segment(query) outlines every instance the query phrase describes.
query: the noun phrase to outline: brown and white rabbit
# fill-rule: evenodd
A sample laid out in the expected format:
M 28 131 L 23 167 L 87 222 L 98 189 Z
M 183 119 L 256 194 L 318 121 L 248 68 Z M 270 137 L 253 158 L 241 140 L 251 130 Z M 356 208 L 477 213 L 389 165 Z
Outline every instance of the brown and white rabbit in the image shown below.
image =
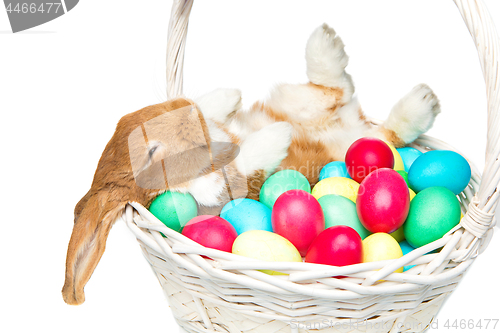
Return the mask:
M 244 141 L 229 132 L 215 120 L 235 111 L 241 99 L 230 90 L 230 96 L 222 89 L 200 98 L 200 103 L 207 110 L 203 115 L 194 102 L 181 98 L 150 106 L 125 116 L 119 122 L 113 136 L 107 145 L 98 164 L 91 188 L 75 207 L 73 230 L 67 252 L 65 281 L 62 293 L 66 303 L 76 305 L 85 302 L 84 288 L 104 252 L 106 240 L 113 224 L 122 215 L 128 201 L 136 201 L 147 207 L 156 196 L 168 189 L 173 191 L 190 192 L 198 202 L 200 214 L 218 214 L 223 204 L 234 198 L 249 196 L 255 198 L 266 175 L 276 168 L 285 156 L 291 140 L 291 125 L 284 123 L 275 123 L 249 135 Z M 255 148 L 268 158 L 260 163 L 254 163 L 250 169 L 245 161 L 254 159 L 249 153 L 248 144 Z M 272 148 L 267 143 L 270 139 L 276 143 Z M 237 168 L 246 163 L 246 169 Z M 284 136 L 276 137 L 284 132 L 289 132 Z M 261 142 L 266 142 L 258 147 Z
M 313 186 L 318 180 L 319 172 L 324 165 L 334 160 L 343 160 L 348 147 L 358 138 L 366 136 L 378 137 L 400 147 L 411 142 L 431 127 L 436 116 L 440 111 L 439 101 L 430 88 L 424 84 L 417 85 L 393 107 L 387 120 L 380 126 L 375 126 L 367 120 L 356 98 L 353 98 L 354 86 L 350 76 L 345 70 L 348 63 L 348 58 L 344 50 L 344 45 L 333 29 L 324 24 L 314 31 L 307 42 L 306 51 L 307 73 L 310 82 L 305 84 L 285 84 L 277 86 L 271 93 L 269 98 L 263 102 L 257 102 L 248 110 L 240 110 L 223 120 L 230 132 L 243 139 L 255 131 L 276 122 L 287 122 L 293 126 L 293 138 L 287 156 L 280 165 L 280 169 L 294 169 L 303 173 Z

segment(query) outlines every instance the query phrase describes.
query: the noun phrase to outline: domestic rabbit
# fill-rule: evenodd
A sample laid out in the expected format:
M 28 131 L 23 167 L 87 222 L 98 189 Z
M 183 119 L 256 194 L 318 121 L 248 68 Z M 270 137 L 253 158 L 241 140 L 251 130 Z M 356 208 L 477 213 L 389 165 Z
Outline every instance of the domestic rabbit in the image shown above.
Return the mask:
M 148 107 L 123 117 L 118 124 L 115 133 L 102 154 L 90 190 L 75 207 L 75 223 L 68 248 L 65 283 L 62 291 L 64 300 L 70 304 L 81 304 L 84 300 L 84 288 L 104 251 L 106 239 L 115 220 L 121 216 L 128 201 L 136 201 L 147 207 L 157 194 L 167 190 L 191 193 L 199 205 L 199 214 L 218 214 L 223 205 L 232 199 L 240 197 L 258 198 L 260 187 L 268 176 L 278 169 L 294 169 L 303 173 L 313 186 L 318 180 L 319 172 L 324 165 L 334 160 L 342 160 L 349 145 L 362 136 L 379 137 L 399 147 L 411 142 L 430 128 L 440 110 L 439 101 L 430 88 L 425 85 L 418 85 L 394 106 L 387 120 L 380 126 L 375 126 L 367 120 L 357 100 L 353 98 L 354 88 L 351 78 L 345 71 L 348 60 L 342 41 L 330 27 L 323 25 L 313 32 L 306 46 L 307 73 L 310 83 L 278 86 L 266 101 L 255 103 L 248 111 L 240 108 L 241 93 L 237 90 L 219 89 L 200 98 L 195 102 L 181 98 Z
M 179 98 L 145 108 L 125 116 L 119 122 L 99 161 L 90 190 L 76 205 L 74 213 L 74 225 L 67 252 L 65 281 L 62 291 L 63 298 L 67 304 L 77 305 L 85 302 L 84 288 L 104 252 L 107 237 L 113 224 L 123 213 L 127 202 L 135 201 L 147 207 L 157 195 L 167 190 L 191 193 L 199 205 L 199 214 L 218 214 L 224 203 L 236 198 L 249 196 L 255 198 L 265 177 L 277 167 L 286 154 L 291 138 L 291 125 L 284 123 L 274 123 L 249 135 L 243 140 L 228 132 L 216 119 L 235 111 L 240 99 L 240 92 L 233 90 L 219 90 L 199 99 L 206 112 L 202 113 L 194 102 L 184 98 Z M 268 157 L 256 163 L 247 163 L 255 152 Z M 270 139 L 276 143 L 272 148 L 267 143 Z

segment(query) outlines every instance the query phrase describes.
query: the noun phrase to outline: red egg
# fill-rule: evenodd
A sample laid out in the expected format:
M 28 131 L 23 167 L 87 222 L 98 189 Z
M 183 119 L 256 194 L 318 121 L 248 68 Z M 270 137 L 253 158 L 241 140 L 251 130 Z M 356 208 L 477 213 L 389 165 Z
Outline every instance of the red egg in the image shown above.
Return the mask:
M 198 216 L 190 220 L 184 227 L 182 231 L 182 234 L 196 242 L 206 247 L 228 252 L 232 252 L 232 246 L 234 241 L 238 235 L 234 227 L 224 219 L 217 216 L 204 215 Z
M 352 228 L 348 226 L 338 225 L 326 229 L 318 235 L 309 248 L 306 255 L 305 260 L 306 262 L 338 266 L 343 266 L 360 263 L 362 262 L 363 250 L 361 236 Z
M 394 156 L 391 150 L 387 144 L 381 140 L 376 138 L 366 137 L 357 140 L 350 146 L 346 153 L 345 160 L 347 170 L 352 179 L 353 179 L 359 183 L 361 183 L 365 177 L 373 171 L 380 168 L 394 168 Z
M 410 204 L 410 197 L 408 188 L 404 179 L 399 173 L 391 169 L 383 168 L 374 171 L 367 176 L 360 185 L 356 202 L 356 209 L 361 222 L 365 228 L 374 233 L 380 232 L 391 233 L 395 231 L 403 225 L 408 215 Z
M 325 222 L 322 209 L 318 201 L 308 192 L 301 190 L 289 190 L 280 195 L 276 201 L 273 207 L 271 219 L 272 223 L 273 231 L 287 239 L 296 247 L 303 257 L 310 245 L 316 237 L 325 227 Z

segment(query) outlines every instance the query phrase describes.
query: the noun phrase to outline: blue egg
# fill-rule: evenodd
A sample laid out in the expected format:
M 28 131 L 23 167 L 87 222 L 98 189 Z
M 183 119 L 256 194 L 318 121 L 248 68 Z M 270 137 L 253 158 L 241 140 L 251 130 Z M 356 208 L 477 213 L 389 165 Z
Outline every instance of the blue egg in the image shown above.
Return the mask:
M 416 193 L 426 188 L 439 186 L 447 188 L 456 195 L 463 191 L 467 186 L 471 178 L 471 169 L 469 164 L 466 159 L 456 152 L 444 150 L 437 150 L 427 152 L 416 159 L 413 163 L 408 173 L 408 178 L 410 186 Z
M 241 199 L 236 199 L 226 204 L 221 211 L 220 217 L 228 221 L 235 228 L 238 235 L 250 230 L 263 230 L 272 232 L 271 211 L 267 206 L 257 201 L 246 198 Z
M 402 148 L 398 148 L 396 149 L 400 155 L 403 161 L 404 165 L 405 171 L 408 172 L 411 166 L 416 159 L 423 154 L 422 152 L 414 148 L 410 147 L 406 147 Z
M 399 243 L 399 244 L 403 253 L 403 255 L 405 255 L 410 252 L 414 250 L 416 248 L 413 248 L 406 240 Z M 403 271 L 406 271 L 410 269 L 416 265 L 405 265 Z
M 323 167 L 321 171 L 320 170 L 319 181 L 320 181 L 327 178 L 337 177 L 341 177 L 348 178 L 352 179 L 350 175 L 348 173 L 345 162 L 339 161 L 336 161 L 329 163 Z

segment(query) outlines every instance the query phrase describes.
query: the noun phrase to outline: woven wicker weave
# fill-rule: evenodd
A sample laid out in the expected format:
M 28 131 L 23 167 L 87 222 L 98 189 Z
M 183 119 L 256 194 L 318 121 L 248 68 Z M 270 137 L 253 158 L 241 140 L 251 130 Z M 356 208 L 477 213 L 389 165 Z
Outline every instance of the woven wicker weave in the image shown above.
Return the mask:
M 465 216 L 459 225 L 441 239 L 413 251 L 400 259 L 338 267 L 301 263 L 289 263 L 263 262 L 203 247 L 180 234 L 169 229 L 140 204 L 132 202 L 127 208 L 125 219 L 128 226 L 137 238 L 145 256 L 151 265 L 162 286 L 178 324 L 189 332 L 319 332 L 422 332 L 429 326 L 444 300 L 455 288 L 476 257 L 487 247 L 493 232 L 494 214 L 499 198 L 496 188 L 499 182 L 500 128 L 500 73 L 498 62 L 500 55 L 499 39 L 486 7 L 481 0 L 454 0 L 476 44 L 486 84 L 488 103 L 488 128 L 485 169 L 481 181 L 479 172 L 472 165 L 472 178 L 469 186 L 459 196 Z M 193 0 L 175 0 L 171 15 L 167 53 L 167 72 L 168 96 L 172 98 L 182 94 L 182 70 L 188 22 Z M 423 151 L 431 149 L 454 149 L 448 145 L 424 134 L 411 145 Z M 271 269 L 289 273 L 285 276 L 273 276 L 262 273 L 259 269 Z M 408 264 L 417 265 L 404 273 L 392 273 L 395 269 Z M 442 247 L 439 253 L 425 254 Z M 331 278 L 339 275 L 348 276 L 342 279 Z M 204 259 L 203 255 L 209 256 L 215 260 Z

